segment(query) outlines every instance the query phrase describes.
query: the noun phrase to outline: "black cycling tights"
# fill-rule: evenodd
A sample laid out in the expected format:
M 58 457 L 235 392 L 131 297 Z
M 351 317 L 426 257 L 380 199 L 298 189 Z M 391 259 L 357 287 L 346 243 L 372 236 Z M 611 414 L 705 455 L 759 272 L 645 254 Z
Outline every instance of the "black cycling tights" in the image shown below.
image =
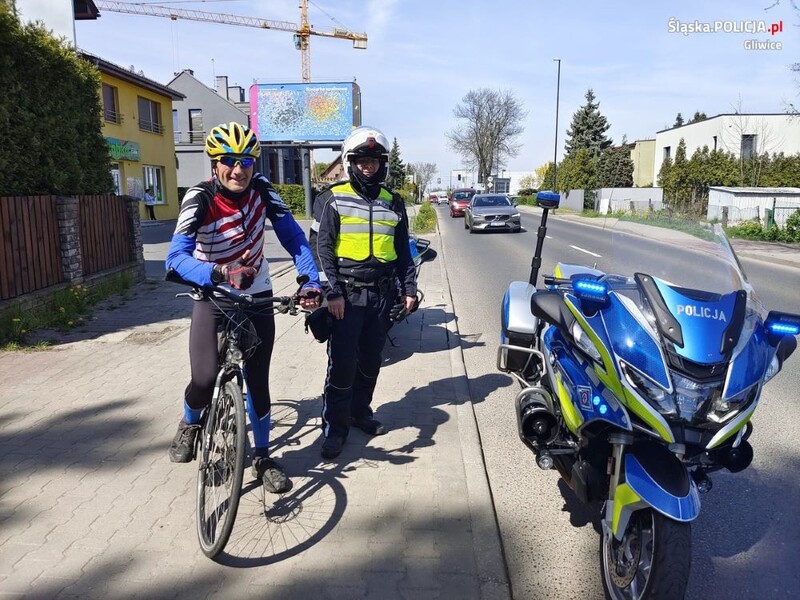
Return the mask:
M 210 404 L 218 368 L 217 329 L 223 322 L 223 317 L 219 310 L 208 300 L 194 302 L 190 331 L 190 348 L 191 380 L 185 391 L 185 401 L 191 409 L 205 408 Z M 269 377 L 269 370 L 275 334 L 275 323 L 273 314 L 251 314 L 250 316 L 261 341 L 253 355 L 245 363 L 248 386 L 256 413 L 261 418 L 270 410 Z M 226 307 L 223 302 L 217 301 L 221 306 Z M 271 291 L 262 295 L 271 296 Z

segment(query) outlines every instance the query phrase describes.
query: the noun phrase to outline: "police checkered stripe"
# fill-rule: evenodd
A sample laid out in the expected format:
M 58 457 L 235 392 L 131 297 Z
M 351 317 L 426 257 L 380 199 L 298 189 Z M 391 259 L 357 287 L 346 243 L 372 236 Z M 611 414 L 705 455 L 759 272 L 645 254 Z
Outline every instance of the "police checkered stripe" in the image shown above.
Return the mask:
M 360 224 L 340 223 L 340 231 L 343 233 L 371 233 L 389 235 L 393 235 L 394 231 L 394 227 L 373 223 L 372 227 L 368 224 Z

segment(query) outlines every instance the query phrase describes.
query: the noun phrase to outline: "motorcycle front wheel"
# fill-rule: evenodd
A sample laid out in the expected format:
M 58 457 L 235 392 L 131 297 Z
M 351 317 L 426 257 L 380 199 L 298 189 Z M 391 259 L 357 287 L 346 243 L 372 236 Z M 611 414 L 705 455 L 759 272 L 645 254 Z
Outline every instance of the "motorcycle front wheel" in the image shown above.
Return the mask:
M 600 555 L 604 588 L 607 596 L 613 600 L 675 600 L 684 598 L 688 582 L 691 559 L 691 524 L 674 521 L 651 509 L 641 509 L 632 515 L 621 541 L 617 540 L 609 528 L 604 527 L 600 545 Z

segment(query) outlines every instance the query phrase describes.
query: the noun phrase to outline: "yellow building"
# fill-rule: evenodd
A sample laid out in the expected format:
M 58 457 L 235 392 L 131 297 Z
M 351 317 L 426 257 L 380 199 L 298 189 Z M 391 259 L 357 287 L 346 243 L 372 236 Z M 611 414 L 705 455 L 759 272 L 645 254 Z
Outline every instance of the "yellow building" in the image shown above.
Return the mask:
M 172 115 L 172 100 L 181 100 L 185 96 L 168 87 L 88 53 L 80 52 L 84 59 L 91 63 L 100 71 L 101 81 L 102 118 L 103 122 L 102 133 L 108 143 L 112 166 L 112 172 L 117 194 L 143 198 L 146 190 L 152 187 L 152 195 L 156 198 L 155 213 L 158 220 L 177 219 L 179 209 L 176 161 Z M 145 205 L 142 201 L 140 211 L 143 219 L 147 219 Z
M 655 155 L 656 139 L 644 139 L 635 141 L 631 150 L 631 159 L 634 165 L 633 178 L 633 187 L 649 187 L 654 185 L 653 175 L 653 171 L 655 160 Z

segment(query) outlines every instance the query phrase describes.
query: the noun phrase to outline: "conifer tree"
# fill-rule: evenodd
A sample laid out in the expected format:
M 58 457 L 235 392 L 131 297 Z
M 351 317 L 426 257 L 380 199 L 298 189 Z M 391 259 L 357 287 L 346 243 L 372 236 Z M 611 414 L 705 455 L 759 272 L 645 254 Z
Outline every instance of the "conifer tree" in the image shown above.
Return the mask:
M 583 148 L 587 150 L 590 157 L 596 158 L 607 148 L 611 146 L 612 140 L 605 135 L 610 126 L 605 116 L 601 114 L 592 89 L 589 89 L 585 95 L 586 103 L 573 114 L 571 126 L 567 133 L 567 138 L 565 144 L 566 156 L 570 158 L 574 156 L 578 150 Z
M 389 173 L 386 181 L 387 185 L 393 189 L 399 190 L 405 182 L 406 172 L 406 168 L 400 157 L 400 149 L 396 138 L 394 137 L 392 147 L 389 153 L 389 157 L 388 161 L 389 165 Z

